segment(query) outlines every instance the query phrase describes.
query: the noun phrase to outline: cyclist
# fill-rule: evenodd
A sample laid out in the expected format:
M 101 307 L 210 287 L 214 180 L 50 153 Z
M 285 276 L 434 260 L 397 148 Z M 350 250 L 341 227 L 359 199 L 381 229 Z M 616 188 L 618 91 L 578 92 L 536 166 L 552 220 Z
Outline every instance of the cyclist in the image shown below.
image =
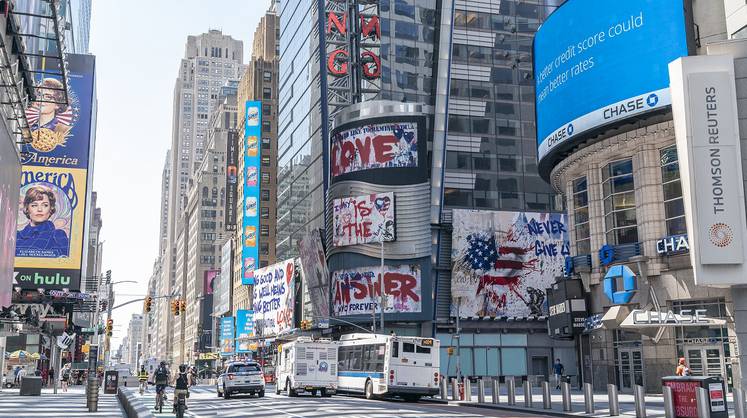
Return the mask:
M 186 400 L 189 396 L 189 388 L 191 384 L 191 374 L 187 372 L 187 367 L 183 364 L 179 366 L 179 371 L 174 377 L 174 391 L 173 402 L 174 412 L 176 412 L 178 397 L 180 394 L 184 393 L 185 397 L 185 409 L 188 409 L 186 404 Z
M 197 384 L 197 368 L 196 366 L 192 366 L 190 367 L 190 371 L 191 379 L 190 386 L 193 386 Z
M 145 369 L 145 365 L 142 365 L 138 375 L 140 394 L 142 395 L 147 386 L 148 374 L 148 373 Z
M 156 410 L 158 410 L 159 401 L 159 397 L 165 397 L 165 390 L 168 385 L 169 381 L 169 372 L 166 366 L 166 361 L 161 361 L 159 366 L 156 370 L 154 374 L 154 382 L 156 386 L 156 404 L 154 408 Z

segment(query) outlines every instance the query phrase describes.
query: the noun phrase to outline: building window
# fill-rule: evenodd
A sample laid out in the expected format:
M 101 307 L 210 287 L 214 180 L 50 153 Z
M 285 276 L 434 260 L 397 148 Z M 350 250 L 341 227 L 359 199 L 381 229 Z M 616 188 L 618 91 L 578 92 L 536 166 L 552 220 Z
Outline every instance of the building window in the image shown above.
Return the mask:
M 264 201 L 269 201 L 270 199 L 270 194 L 269 190 L 261 190 L 261 200 Z
M 675 146 L 671 146 L 660 151 L 662 179 L 667 235 L 687 234 L 680 177 L 677 150 Z
M 269 225 L 261 225 L 260 228 L 260 235 L 263 236 L 269 236 Z
M 603 201 L 604 207 L 606 240 L 608 244 L 615 245 L 625 244 L 638 242 L 635 196 L 632 159 L 611 162 L 602 169 Z
M 270 214 L 269 208 L 265 207 L 262 207 L 260 208 L 261 218 L 265 219 L 269 219 L 269 212 Z
M 263 99 L 268 100 L 272 99 L 272 92 L 271 88 L 263 88 Z
M 270 166 L 270 157 L 268 156 L 264 156 L 262 157 L 261 158 L 261 165 L 264 166 Z
M 590 237 L 589 210 L 588 203 L 588 185 L 586 177 L 582 177 L 573 181 L 574 222 L 576 254 L 591 254 Z
M 264 184 L 268 184 L 270 181 L 270 177 L 269 173 L 261 173 L 261 182 Z

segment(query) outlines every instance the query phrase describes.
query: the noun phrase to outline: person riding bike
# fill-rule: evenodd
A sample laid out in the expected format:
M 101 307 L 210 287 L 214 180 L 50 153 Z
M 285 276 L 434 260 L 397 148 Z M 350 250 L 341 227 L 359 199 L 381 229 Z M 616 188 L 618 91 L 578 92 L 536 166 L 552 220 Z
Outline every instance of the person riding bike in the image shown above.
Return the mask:
M 156 405 L 154 409 L 158 410 L 159 397 L 164 396 L 166 387 L 168 386 L 169 380 L 169 371 L 166 366 L 166 361 L 161 361 L 160 365 L 156 370 L 154 374 L 154 382 L 156 386 Z
M 143 365 L 140 370 L 138 374 L 138 375 L 140 394 L 144 394 L 143 393 L 147 386 L 148 373 L 145 369 L 145 366 Z
M 187 407 L 186 400 L 189 396 L 189 388 L 191 385 L 191 374 L 187 372 L 187 367 L 183 364 L 179 366 L 179 372 L 175 375 L 173 403 L 174 411 L 176 411 L 177 406 L 178 398 L 180 394 L 184 393 L 185 397 L 185 409 L 189 409 Z
M 193 386 L 197 384 L 197 368 L 196 366 L 192 366 L 190 367 L 190 371 L 191 379 L 190 386 Z

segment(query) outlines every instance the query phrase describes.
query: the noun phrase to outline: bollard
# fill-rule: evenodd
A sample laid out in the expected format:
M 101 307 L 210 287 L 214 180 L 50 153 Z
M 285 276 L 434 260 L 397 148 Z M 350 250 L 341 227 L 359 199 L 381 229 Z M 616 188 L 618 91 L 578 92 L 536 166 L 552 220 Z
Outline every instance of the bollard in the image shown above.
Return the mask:
M 469 378 L 465 378 L 464 381 L 464 400 L 468 402 L 472 402 L 471 389 L 471 381 Z
M 87 384 L 87 407 L 90 412 L 97 412 L 98 402 L 98 377 L 94 376 L 89 378 Z
M 673 396 L 673 392 L 671 387 L 666 385 L 662 387 L 664 406 L 665 418 L 676 418 L 675 413 Z
M 646 418 L 645 394 L 644 387 L 640 385 L 635 385 L 634 393 L 636 417 L 639 418 Z
M 572 412 L 571 393 L 571 386 L 569 382 L 563 381 L 561 383 L 562 403 L 564 412 Z
M 459 390 L 458 383 L 456 378 L 452 378 L 451 380 L 452 386 L 452 400 L 454 401 L 458 401 L 459 399 Z
M 498 404 L 499 402 L 500 390 L 500 384 L 499 379 L 498 377 L 494 377 L 492 381 L 492 394 L 493 392 L 492 403 L 494 404 Z
M 620 411 L 619 407 L 617 386 L 614 384 L 607 384 L 608 393 L 609 415 L 612 416 L 616 416 L 620 415 Z
M 506 377 L 507 393 L 508 401 L 508 405 L 514 406 L 516 404 L 515 389 L 515 383 L 513 375 L 508 377 Z
M 442 400 L 447 400 L 448 397 L 447 382 L 445 377 L 442 377 L 439 384 L 440 388 L 440 396 Z
M 593 414 L 595 411 L 593 395 L 593 388 L 591 383 L 584 383 L 583 388 L 584 388 L 584 392 L 585 414 Z
M 523 382 L 524 404 L 525 408 L 532 408 L 532 393 L 531 386 L 530 382 L 527 380 Z
M 542 383 L 543 399 L 543 408 L 546 409 L 552 409 L 551 393 L 550 384 L 548 381 L 543 381 Z
M 482 378 L 478 379 L 478 403 L 485 403 L 485 388 L 484 381 Z
M 733 391 L 734 400 L 735 418 L 745 418 L 744 397 L 744 391 L 740 388 L 738 388 Z
M 696 399 L 698 415 L 699 418 L 710 418 L 710 405 L 708 391 L 704 388 L 696 388 Z

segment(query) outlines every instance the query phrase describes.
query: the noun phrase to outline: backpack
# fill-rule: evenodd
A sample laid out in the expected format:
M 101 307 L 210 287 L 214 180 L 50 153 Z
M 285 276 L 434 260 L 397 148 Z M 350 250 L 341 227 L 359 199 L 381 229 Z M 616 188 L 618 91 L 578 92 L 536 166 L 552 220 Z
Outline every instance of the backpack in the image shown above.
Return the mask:
M 70 375 L 69 369 L 66 369 L 63 373 L 63 378 L 65 379 L 69 379 Z
M 156 382 L 162 381 L 166 381 L 168 380 L 168 376 L 166 371 L 164 367 L 160 367 L 156 370 L 154 378 Z
M 188 387 L 188 383 L 187 374 L 185 373 L 179 373 L 179 375 L 176 382 L 176 389 L 187 389 Z

